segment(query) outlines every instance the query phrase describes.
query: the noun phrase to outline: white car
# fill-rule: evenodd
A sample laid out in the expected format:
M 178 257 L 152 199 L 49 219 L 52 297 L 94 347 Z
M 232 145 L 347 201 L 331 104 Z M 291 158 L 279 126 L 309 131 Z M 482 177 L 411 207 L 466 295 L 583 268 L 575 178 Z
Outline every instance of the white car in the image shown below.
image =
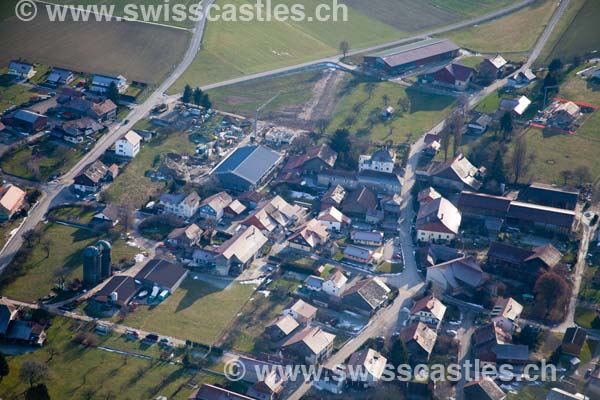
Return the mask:
M 453 337 L 456 337 L 458 333 L 457 332 L 456 330 L 446 330 L 446 333 Z
M 452 325 L 459 325 L 463 322 L 459 320 L 457 321 L 449 321 L 449 324 Z

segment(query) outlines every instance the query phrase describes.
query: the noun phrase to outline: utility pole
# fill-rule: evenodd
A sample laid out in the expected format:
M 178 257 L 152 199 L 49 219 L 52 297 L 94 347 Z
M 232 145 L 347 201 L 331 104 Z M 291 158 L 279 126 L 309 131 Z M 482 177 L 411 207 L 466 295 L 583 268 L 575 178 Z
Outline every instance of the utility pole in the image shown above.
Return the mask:
M 281 94 L 281 92 L 279 92 L 271 98 L 266 102 L 256 109 L 255 113 L 254 128 L 254 132 L 251 140 L 255 140 L 257 136 L 257 130 L 258 116 L 260 111 L 261 111 Z

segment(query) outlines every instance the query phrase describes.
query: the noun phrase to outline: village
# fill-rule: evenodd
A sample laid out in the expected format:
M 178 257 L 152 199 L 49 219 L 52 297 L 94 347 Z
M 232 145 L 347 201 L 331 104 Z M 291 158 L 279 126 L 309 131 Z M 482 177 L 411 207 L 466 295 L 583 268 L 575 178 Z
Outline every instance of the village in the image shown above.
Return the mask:
M 600 87 L 600 63 L 594 58 L 535 67 L 532 59 L 496 54 L 480 55 L 445 38 L 428 37 L 358 55 L 350 62 L 344 54 L 333 69 L 375 85 L 382 82 L 429 95 L 452 97 L 452 109 L 437 123 L 397 141 L 391 126 L 385 140 L 359 137 L 348 119 L 334 130 L 288 126 L 263 110 L 281 94 L 253 107 L 250 116 L 221 109 L 219 92 L 186 84 L 183 93 L 154 95 L 152 86 L 123 77 L 79 72 L 14 58 L 6 67 L 2 86 L 34 91 L 2 110 L 0 126 L 0 227 L 0 351 L 10 360 L 42 364 L 28 385 L 41 384 L 54 374 L 35 354 L 60 357 L 62 343 L 122 357 L 124 370 L 148 360 L 150 368 L 140 366 L 125 386 L 132 387 L 158 363 L 153 389 L 128 398 L 174 398 L 203 399 L 307 399 L 378 398 L 495 400 L 514 399 L 600 399 L 600 314 L 598 308 L 600 249 L 597 173 L 594 166 L 568 166 L 558 172 L 562 185 L 535 169 L 563 162 L 546 158 L 525 135 L 538 130 L 545 137 L 586 137 L 595 127 L 598 102 L 573 95 L 565 86 Z M 385 380 L 388 367 L 457 364 L 462 371 L 466 362 L 474 362 L 480 372 L 491 366 L 511 366 L 511 373 L 450 381 L 416 373 L 408 381 Z M 382 105 L 368 115 L 370 127 L 385 126 L 412 113 L 408 97 L 394 102 L 384 93 Z M 552 381 L 530 379 L 528 366 L 552 364 L 557 375 Z M 319 366 L 319 376 L 296 380 L 285 365 Z

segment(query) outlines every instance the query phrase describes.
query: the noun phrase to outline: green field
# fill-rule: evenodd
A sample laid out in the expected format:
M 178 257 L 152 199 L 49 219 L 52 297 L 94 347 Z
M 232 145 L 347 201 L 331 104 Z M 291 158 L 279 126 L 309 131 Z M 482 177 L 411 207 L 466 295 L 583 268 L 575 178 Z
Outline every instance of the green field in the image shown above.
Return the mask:
M 17 278 L 0 289 L 3 296 L 25 301 L 35 301 L 48 295 L 55 286 L 57 281 L 54 273 L 63 268 L 67 271 L 66 275 L 67 281 L 76 278 L 82 279 L 82 252 L 85 247 L 92 244 L 99 239 L 93 232 L 53 223 L 49 223 L 41 226 L 43 234 L 39 243 L 35 242 L 33 248 L 24 255 L 18 255 L 11 263 L 4 277 L 13 276 Z M 119 240 L 114 245 L 111 258 L 116 262 L 124 258 L 131 259 L 138 251 Z M 50 250 L 48 256 L 43 245 L 47 240 L 50 244 Z
M 146 172 L 153 167 L 158 167 L 160 158 L 162 154 L 170 152 L 179 153 L 193 153 L 196 147 L 188 140 L 188 135 L 180 132 L 173 132 L 166 136 L 162 136 L 147 143 L 143 143 L 140 151 L 136 157 L 131 161 L 108 188 L 105 193 L 107 198 L 111 203 L 122 204 L 131 204 L 141 208 L 148 200 L 150 196 L 157 196 L 164 190 L 165 182 L 156 182 L 145 176 Z
M 583 6 L 587 0 L 571 0 L 568 5 L 564 13 L 557 23 L 548 40 L 534 64 L 537 66 L 547 66 L 552 59 L 551 56 L 552 52 L 571 25 Z
M 558 41 L 550 42 L 555 44 L 547 57 L 547 61 L 557 58 L 561 59 L 565 62 L 570 62 L 574 56 L 585 57 L 587 53 L 600 50 L 600 45 L 598 41 L 600 34 L 600 27 L 598 23 L 600 19 L 600 3 L 595 0 L 586 0 L 582 6 L 582 0 L 575 0 L 573 5 L 570 6 L 571 13 L 565 17 L 565 24 L 569 23 L 567 28 L 560 31 L 563 32 Z M 595 57 L 597 55 L 591 54 Z
M 510 15 L 479 25 L 450 32 L 442 35 L 454 41 L 461 46 L 475 51 L 488 53 L 523 52 L 531 49 L 542 32 L 556 7 L 557 2 L 553 0 L 538 0 L 532 5 Z
M 156 331 L 180 339 L 187 339 L 206 344 L 212 344 L 218 340 L 238 313 L 255 289 L 254 285 L 243 285 L 234 283 L 222 290 L 210 284 L 187 278 L 177 290 L 161 304 L 151 309 L 147 307 L 140 307 L 126 317 L 125 324 L 149 331 Z
M 2 112 L 13 105 L 18 106 L 30 100 L 30 98 L 39 94 L 35 89 L 24 85 L 16 84 L 12 83 L 13 78 L 6 74 L 8 68 L 0 69 L 0 112 Z
M 45 137 L 34 144 L 25 146 L 14 152 L 4 154 L 0 160 L 0 166 L 4 172 L 26 179 L 31 180 L 45 182 L 50 177 L 58 172 L 64 173 L 74 166 L 82 155 L 81 151 L 75 148 L 69 146 L 64 142 Z
M 454 97 L 430 94 L 411 89 L 389 82 L 350 82 L 344 93 L 344 97 L 339 101 L 328 129 L 330 133 L 339 128 L 347 128 L 352 133 L 358 136 L 368 137 L 372 140 L 380 141 L 391 139 L 397 144 L 409 139 L 413 141 L 432 128 L 449 114 L 455 101 Z M 391 119 L 385 122 L 378 118 L 385 104 L 383 96 L 387 96 L 388 104 L 397 110 Z M 408 99 L 410 103 L 408 112 L 402 112 L 398 103 L 400 99 Z M 369 115 L 375 116 L 373 126 L 369 121 Z
M 79 323 L 57 317 L 52 320 L 52 325 L 47 332 L 47 345 L 31 354 L 8 357 L 10 374 L 2 380 L 0 387 L 0 397 L 6 400 L 23 399 L 22 393 L 27 389 L 27 385 L 19 381 L 18 374 L 21 363 L 26 360 L 33 359 L 44 362 L 48 365 L 49 373 L 48 379 L 44 381 L 48 388 L 51 399 L 146 399 L 155 398 L 160 395 L 166 396 L 170 399 L 183 400 L 188 398 L 192 391 L 184 386 L 191 379 L 200 383 L 213 383 L 220 382 L 219 378 L 190 371 L 178 366 L 162 362 L 145 360 L 134 357 L 128 357 L 94 348 L 86 348 L 73 341 L 78 333 L 74 328 Z M 102 345 L 143 354 L 148 352 L 141 351 L 133 345 L 125 346 L 114 346 L 116 341 L 107 336 L 100 339 Z

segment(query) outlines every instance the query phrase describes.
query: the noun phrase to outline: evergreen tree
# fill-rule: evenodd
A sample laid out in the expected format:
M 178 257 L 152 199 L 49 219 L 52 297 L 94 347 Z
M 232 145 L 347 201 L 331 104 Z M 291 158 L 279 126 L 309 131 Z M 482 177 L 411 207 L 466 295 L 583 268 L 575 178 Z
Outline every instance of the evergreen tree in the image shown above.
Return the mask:
M 499 149 L 496 154 L 490 169 L 490 172 L 488 176 L 490 180 L 495 180 L 499 183 L 503 183 L 507 181 L 506 180 L 504 169 L 504 163 L 502 158 L 502 154 Z
M 501 117 L 500 122 L 500 127 L 503 134 L 505 140 L 513 131 L 513 121 L 512 114 L 509 112 L 505 112 L 505 114 Z
M 203 94 L 202 90 L 198 87 L 194 90 L 193 95 L 193 103 L 197 105 L 201 105 L 203 96 Z
M 4 354 L 0 352 L 0 381 L 1 383 L 2 379 L 8 375 L 10 371 L 9 365 Z
M 192 101 L 193 91 L 193 90 L 189 84 L 185 86 L 182 98 L 182 101 L 185 103 L 189 103 Z
M 212 104 L 207 93 L 203 93 L 200 105 L 207 110 L 212 108 Z
M 112 82 L 111 82 L 108 88 L 106 93 L 106 97 L 116 104 L 118 103 L 120 95 L 117 86 L 114 81 Z
M 50 400 L 50 398 L 46 385 L 42 383 L 35 386 L 31 387 L 26 391 L 25 396 L 25 400 Z

